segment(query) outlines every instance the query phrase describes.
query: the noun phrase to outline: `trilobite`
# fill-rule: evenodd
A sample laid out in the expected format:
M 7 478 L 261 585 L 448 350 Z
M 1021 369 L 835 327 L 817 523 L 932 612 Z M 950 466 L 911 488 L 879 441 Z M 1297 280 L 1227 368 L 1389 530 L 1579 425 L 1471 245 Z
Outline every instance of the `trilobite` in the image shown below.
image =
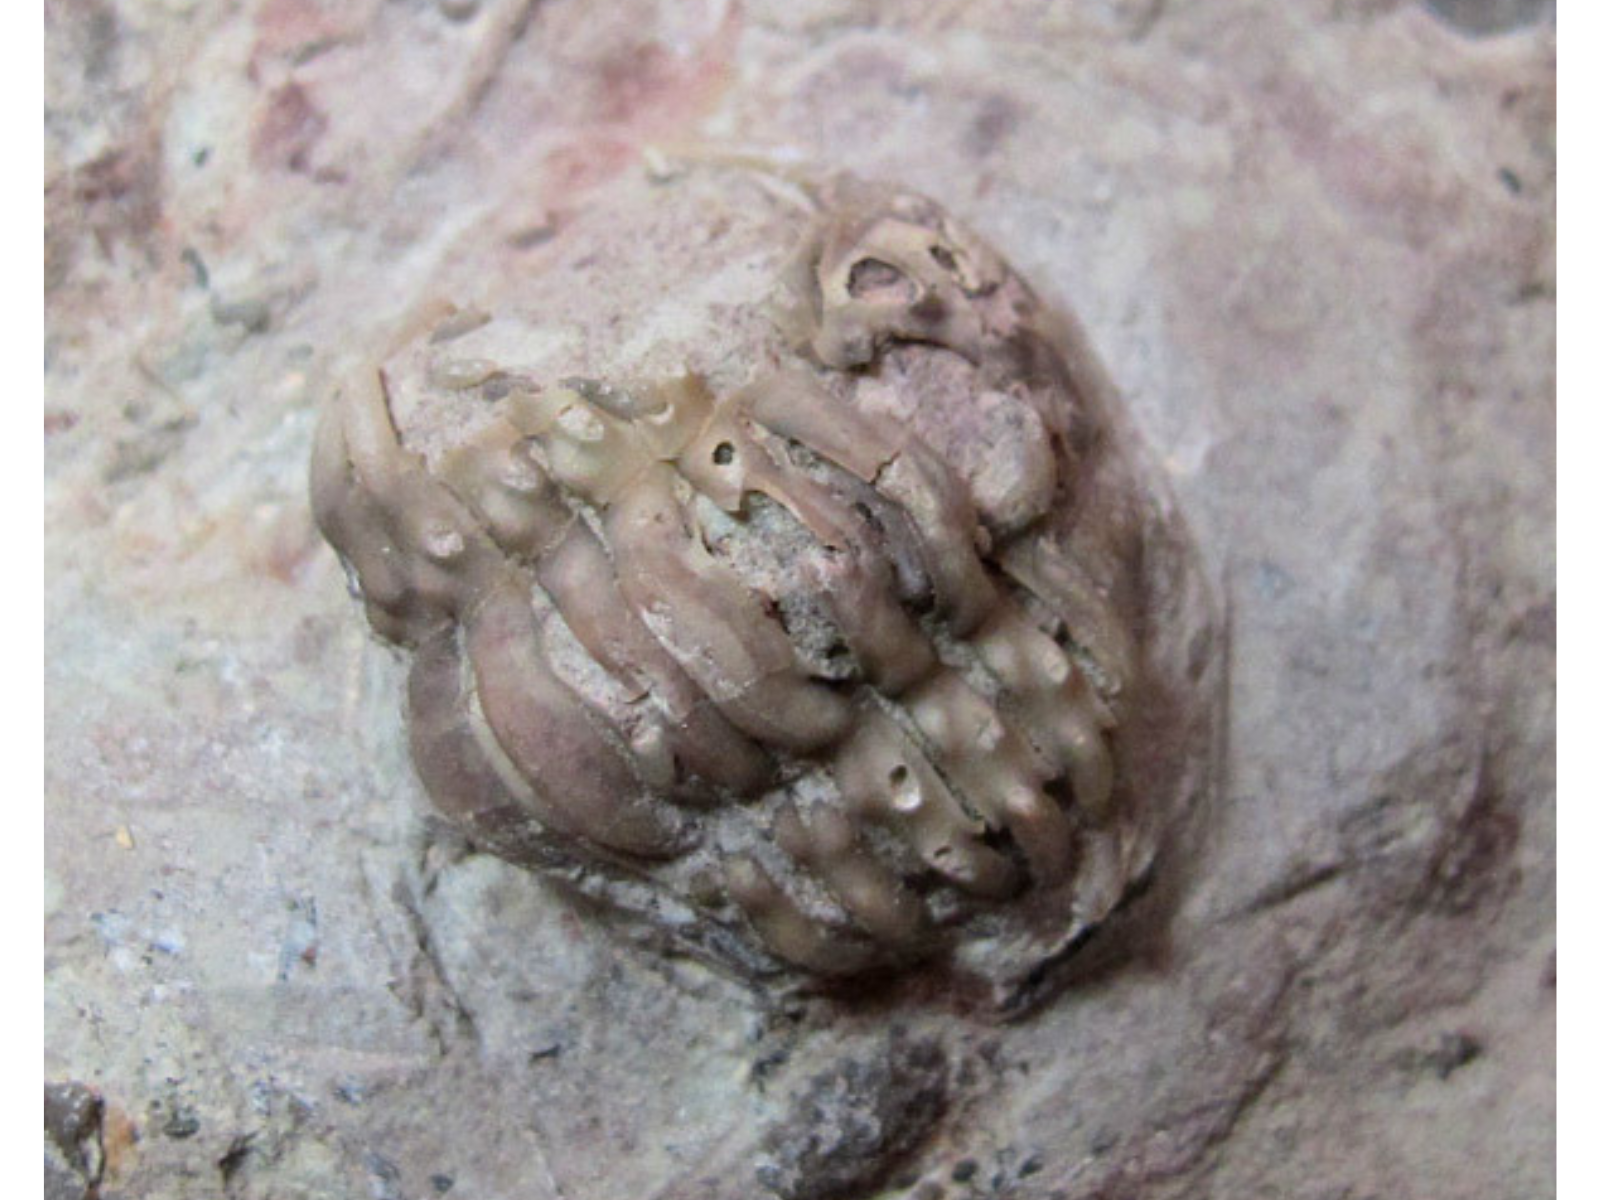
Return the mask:
M 819 980 L 932 963 L 992 981 L 1013 980 L 1099 922 L 1149 866 L 1159 833 L 1203 775 L 1210 624 L 1190 552 L 1160 488 L 1114 419 L 1113 400 L 1075 326 L 1053 314 L 995 251 L 929 199 L 839 175 L 778 188 L 758 172 L 722 167 L 664 185 L 620 185 L 528 262 L 458 273 L 474 307 L 447 307 L 384 361 L 359 370 L 323 415 L 313 456 L 313 508 L 377 634 L 411 652 L 405 709 L 412 762 L 435 807 L 488 851 L 579 885 L 667 934 L 667 942 L 752 976 Z M 671 252 L 673 277 L 655 276 L 649 254 Z

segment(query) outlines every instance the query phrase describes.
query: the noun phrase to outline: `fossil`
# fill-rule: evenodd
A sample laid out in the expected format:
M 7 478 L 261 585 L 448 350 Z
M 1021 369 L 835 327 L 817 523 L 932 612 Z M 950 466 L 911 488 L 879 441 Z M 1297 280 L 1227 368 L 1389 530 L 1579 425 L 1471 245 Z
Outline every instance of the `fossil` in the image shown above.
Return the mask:
M 754 978 L 818 981 L 931 964 L 1008 988 L 1102 920 L 1149 867 L 1163 831 L 1204 784 L 1215 646 L 1202 583 L 1161 484 L 1120 427 L 1113 396 L 1075 324 L 1054 314 L 991 248 L 929 199 L 841 175 L 790 183 L 726 163 L 665 183 L 620 185 L 524 264 L 440 284 L 473 304 L 427 311 L 385 359 L 354 373 L 320 422 L 312 470 L 313 508 L 377 634 L 411 653 L 405 711 L 412 762 L 435 807 L 483 848 L 586 890 L 675 946 Z M 674 255 L 671 289 L 652 273 L 650 251 Z

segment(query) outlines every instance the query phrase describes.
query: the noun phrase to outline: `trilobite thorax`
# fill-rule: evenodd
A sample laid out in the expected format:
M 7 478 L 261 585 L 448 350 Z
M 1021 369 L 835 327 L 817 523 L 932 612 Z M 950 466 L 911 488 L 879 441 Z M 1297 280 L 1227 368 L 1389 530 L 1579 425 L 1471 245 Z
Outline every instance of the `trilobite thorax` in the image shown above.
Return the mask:
M 1181 773 L 1150 763 L 1191 736 L 1165 733 L 1198 669 L 1177 667 L 1174 597 L 1193 588 L 1168 517 L 1109 422 L 1103 388 L 1082 346 L 993 251 L 927 199 L 836 178 L 811 188 L 809 213 L 772 198 L 759 220 L 741 210 L 719 258 L 716 205 L 661 194 L 620 202 L 676 228 L 704 228 L 706 275 L 722 260 L 742 269 L 729 305 L 707 284 L 704 329 L 673 325 L 642 351 L 596 351 L 596 329 L 637 344 L 634 328 L 592 323 L 579 345 L 519 352 L 517 338 L 539 314 L 506 322 L 504 293 L 487 311 L 441 318 L 389 361 L 358 373 L 322 421 L 313 466 L 314 509 L 379 634 L 412 652 L 406 715 L 413 762 L 436 807 L 482 846 L 525 865 L 643 889 L 675 943 L 746 972 L 835 976 L 932 960 L 1002 975 L 1058 948 L 1103 917 L 1146 866 Z M 542 286 L 568 289 L 634 251 L 597 228 L 591 248 L 547 257 Z M 650 288 L 637 263 L 623 262 L 610 285 L 618 295 Z

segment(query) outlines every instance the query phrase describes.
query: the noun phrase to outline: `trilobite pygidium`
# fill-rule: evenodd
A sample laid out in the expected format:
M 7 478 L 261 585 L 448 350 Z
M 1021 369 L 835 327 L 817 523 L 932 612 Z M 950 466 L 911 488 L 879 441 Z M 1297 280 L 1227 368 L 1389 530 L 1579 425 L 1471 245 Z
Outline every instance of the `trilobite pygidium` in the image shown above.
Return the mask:
M 422 404 L 475 404 L 474 427 L 417 449 L 395 415 L 385 371 L 364 370 L 324 416 L 314 453 L 313 507 L 380 636 L 412 650 L 407 720 L 414 764 L 435 805 L 480 844 L 516 862 L 644 887 L 678 942 L 750 973 L 846 974 L 933 957 L 983 956 L 1009 937 L 1045 950 L 1101 918 L 1150 859 L 1150 807 L 1123 771 L 1146 658 L 1142 555 L 1163 518 L 1105 424 L 1092 362 L 1001 259 L 930 201 L 841 179 L 815 189 L 817 210 L 774 274 L 770 345 L 738 381 L 710 381 L 688 370 L 645 378 L 534 377 L 515 367 L 440 365 L 437 333 Z

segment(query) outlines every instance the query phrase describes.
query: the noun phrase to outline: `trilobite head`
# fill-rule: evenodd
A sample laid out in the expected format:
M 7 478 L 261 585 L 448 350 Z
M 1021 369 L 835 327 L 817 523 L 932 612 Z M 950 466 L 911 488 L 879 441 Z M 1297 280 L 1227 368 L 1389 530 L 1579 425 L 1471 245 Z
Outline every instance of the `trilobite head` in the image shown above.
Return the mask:
M 484 848 L 587 889 L 677 947 L 755 977 L 822 979 L 917 966 L 1010 986 L 1102 918 L 1149 865 L 1159 832 L 1202 774 L 1206 617 L 1201 590 L 1160 492 L 1129 448 L 1085 345 L 990 248 L 928 199 L 839 177 L 809 182 L 797 198 L 744 171 L 707 170 L 665 188 L 620 187 L 532 263 L 479 282 L 481 307 L 426 319 L 411 341 L 351 379 L 321 421 L 313 463 L 313 508 L 379 635 L 410 650 L 407 724 L 414 767 L 437 808 Z

